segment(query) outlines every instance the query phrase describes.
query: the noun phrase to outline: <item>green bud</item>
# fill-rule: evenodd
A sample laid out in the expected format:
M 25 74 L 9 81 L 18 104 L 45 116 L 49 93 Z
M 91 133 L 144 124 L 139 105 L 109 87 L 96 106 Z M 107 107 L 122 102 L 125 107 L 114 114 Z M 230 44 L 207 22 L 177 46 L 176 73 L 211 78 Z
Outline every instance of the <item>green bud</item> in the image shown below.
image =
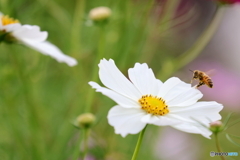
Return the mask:
M 92 126 L 95 121 L 96 118 L 95 117 L 92 113 L 85 113 L 80 115 L 79 115 L 76 120 L 76 125 L 80 128 L 88 128 Z
M 210 123 L 210 130 L 214 133 L 216 134 L 217 133 L 221 132 L 223 129 L 223 125 L 221 121 L 217 121 Z
M 107 7 L 99 7 L 95 8 L 94 7 L 91 11 L 90 9 L 89 17 L 92 21 L 97 22 L 103 21 L 108 19 L 111 15 L 111 9 Z

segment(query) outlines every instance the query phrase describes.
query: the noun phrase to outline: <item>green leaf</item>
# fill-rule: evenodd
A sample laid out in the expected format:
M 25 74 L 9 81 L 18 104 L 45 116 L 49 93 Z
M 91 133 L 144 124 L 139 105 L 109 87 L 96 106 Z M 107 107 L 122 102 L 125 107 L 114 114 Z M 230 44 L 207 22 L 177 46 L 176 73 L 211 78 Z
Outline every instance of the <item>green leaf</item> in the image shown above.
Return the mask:
M 234 122 L 230 124 L 228 124 L 230 125 L 226 127 L 225 130 L 231 127 L 240 122 L 240 118 L 239 120 L 237 120 Z
M 227 125 L 233 113 L 229 113 L 223 123 L 224 128 L 223 131 L 224 131 L 228 128 Z
M 233 113 L 229 113 L 223 123 L 225 125 L 227 125 Z
M 233 135 L 227 134 L 235 138 L 240 139 L 240 136 Z
M 232 143 L 238 146 L 239 148 L 240 146 L 240 144 L 236 142 L 231 138 L 229 134 L 226 134 L 226 138 Z M 240 140 L 240 137 L 236 136 L 233 137 L 238 137 Z M 231 136 L 233 136 L 232 134 Z

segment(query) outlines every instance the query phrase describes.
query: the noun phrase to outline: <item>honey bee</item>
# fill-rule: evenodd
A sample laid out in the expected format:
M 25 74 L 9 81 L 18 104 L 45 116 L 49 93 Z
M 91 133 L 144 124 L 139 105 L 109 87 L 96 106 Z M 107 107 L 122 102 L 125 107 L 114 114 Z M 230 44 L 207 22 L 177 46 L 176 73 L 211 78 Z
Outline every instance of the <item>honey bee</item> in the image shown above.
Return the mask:
M 193 70 L 195 71 L 189 70 L 193 72 L 193 77 L 191 81 L 191 84 L 193 79 L 199 80 L 199 84 L 195 87 L 197 88 L 203 85 L 207 85 L 210 89 L 211 88 L 213 87 L 213 83 L 209 75 L 208 75 L 204 72 L 203 71 L 195 70 Z

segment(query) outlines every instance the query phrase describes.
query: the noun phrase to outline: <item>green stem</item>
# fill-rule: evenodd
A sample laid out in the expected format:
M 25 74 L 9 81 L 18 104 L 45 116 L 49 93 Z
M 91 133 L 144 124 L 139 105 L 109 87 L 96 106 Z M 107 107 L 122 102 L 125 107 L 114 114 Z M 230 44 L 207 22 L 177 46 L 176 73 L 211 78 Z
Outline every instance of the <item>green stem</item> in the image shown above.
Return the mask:
M 90 130 L 89 128 L 84 128 L 82 131 L 82 135 L 80 132 L 79 137 L 77 141 L 75 150 L 73 154 L 73 160 L 78 160 L 79 158 L 80 148 L 82 142 L 83 144 L 83 148 L 84 148 L 82 156 L 83 158 L 83 160 L 85 160 L 88 152 L 88 141 Z
M 84 91 L 82 84 L 86 84 L 87 75 L 86 70 L 84 66 L 82 54 L 83 51 L 81 46 L 82 46 L 81 38 L 82 34 L 82 24 L 84 20 L 85 4 L 85 0 L 76 0 L 75 5 L 74 14 L 73 12 L 73 17 L 71 25 L 70 44 L 70 55 L 78 59 L 78 64 L 73 70 L 74 74 L 77 75 L 80 73 L 81 73 L 81 77 L 78 81 L 76 88 L 77 92 L 79 91 L 80 93 L 83 89 Z M 75 101 L 71 101 L 71 103 L 75 103 L 73 102 Z M 74 97 L 73 97 L 73 100 L 76 98 Z
M 218 151 L 218 152 L 222 152 L 221 149 L 220 144 L 218 138 L 218 133 L 213 134 L 215 135 L 216 147 Z M 220 156 L 222 160 L 225 160 L 225 157 L 224 156 Z
M 65 6 L 61 5 L 56 1 L 42 0 L 38 0 L 38 2 L 42 5 L 40 6 L 44 6 L 49 14 L 58 22 L 61 27 L 62 28 L 63 28 L 68 31 L 69 31 L 69 26 L 72 26 L 71 21 L 68 15 L 69 12 L 67 10 Z M 41 7 L 38 7 L 33 11 L 38 12 L 41 10 Z
M 86 128 L 88 129 L 84 129 L 84 140 L 83 138 L 84 142 L 83 141 L 84 144 L 83 158 L 83 160 L 86 160 L 88 151 L 88 139 L 90 131 L 90 129 Z
M 136 30 L 132 31 L 133 30 L 129 30 L 129 24 L 131 27 L 132 21 L 131 12 L 132 8 L 129 5 L 128 1 L 121 1 L 125 4 L 121 8 L 125 9 L 124 10 L 123 12 L 124 20 L 122 23 L 122 27 L 121 28 L 124 34 L 120 37 L 122 37 L 119 46 L 120 44 L 120 53 L 116 59 L 118 59 L 120 63 L 118 68 L 123 68 L 133 60 L 133 59 L 139 61 L 141 56 L 144 49 L 146 36 L 145 33 L 146 33 L 148 28 L 147 23 L 148 25 L 149 17 L 151 16 L 151 12 L 155 3 L 155 1 L 153 0 L 149 0 L 151 1 L 146 1 L 145 7 L 143 8 L 143 12 L 139 17 L 137 25 L 139 26 Z M 140 42 L 137 47 L 134 45 L 136 42 Z
M 73 160 L 78 160 L 79 159 L 80 147 L 81 142 L 83 139 L 83 137 L 81 133 L 79 133 L 79 135 L 76 145 L 73 155 Z
M 13 8 L 9 6 L 8 3 L 10 1 L 0 0 L 1 11 L 3 14 L 10 10 L 11 9 Z
M 143 136 L 147 126 L 140 132 L 139 136 L 135 149 L 131 160 L 136 160 L 140 147 L 142 142 Z
M 80 40 L 81 34 L 81 24 L 83 20 L 83 17 L 85 5 L 85 0 L 77 0 L 75 6 L 75 10 L 74 12 L 72 25 L 71 32 L 72 30 L 71 35 L 71 48 L 73 55 L 78 55 L 80 51 L 81 44 Z
M 29 139 L 29 141 L 31 144 L 32 154 L 32 158 L 36 159 L 42 159 L 41 157 L 40 150 L 39 146 L 43 147 L 41 149 L 44 148 L 40 142 L 41 142 L 40 137 L 41 137 L 39 131 L 40 123 L 40 119 L 38 113 L 38 112 L 36 109 L 36 105 L 34 105 L 33 98 L 31 92 L 31 88 L 28 86 L 31 85 L 31 84 L 28 77 L 24 74 L 24 68 L 19 59 L 17 56 L 16 52 L 12 52 L 16 54 L 14 54 L 10 54 L 11 59 L 13 62 L 14 69 L 17 71 L 19 76 L 20 82 L 22 85 L 23 91 L 23 95 L 26 105 L 26 109 L 28 113 L 27 116 L 29 124 L 28 123 L 31 136 Z M 44 152 L 42 149 L 41 151 Z
M 192 47 L 184 53 L 175 59 L 171 61 L 166 61 L 162 68 L 157 75 L 157 76 L 162 78 L 165 79 L 171 75 L 171 74 L 179 69 L 193 60 L 199 55 L 209 42 L 215 33 L 220 23 L 225 12 L 225 8 L 220 8 L 218 7 L 213 18 L 213 19 L 210 24 L 207 28 L 202 34 Z M 168 70 L 171 69 L 171 71 Z
M 22 134 L 21 130 L 18 128 L 17 128 L 19 120 L 19 119 L 15 117 L 18 117 L 18 115 L 15 110 L 16 110 L 16 108 L 11 106 L 14 106 L 14 104 L 12 104 L 12 98 L 11 100 L 7 100 L 7 102 L 6 106 L 2 107 L 4 112 L 7 116 L 6 116 L 4 121 L 7 123 L 8 128 L 10 128 L 11 132 L 10 131 L 10 135 L 12 138 L 13 143 L 14 141 L 14 145 L 17 149 L 18 147 L 18 152 L 19 152 L 24 156 L 28 157 L 29 155 L 29 151 L 27 150 L 28 146 L 27 142 L 26 141 L 25 134 Z
M 94 81 L 98 81 L 98 69 L 97 64 L 98 64 L 100 59 L 104 57 L 103 56 L 105 51 L 105 29 L 104 24 L 100 26 L 99 27 L 98 25 L 100 34 L 99 39 L 98 46 L 98 50 L 97 59 L 96 57 L 95 61 L 92 74 L 92 79 L 90 80 Z M 90 89 L 88 95 L 86 102 L 85 112 L 90 112 L 90 109 L 93 101 L 94 95 L 94 90 L 92 89 Z
M 169 1 L 165 1 L 165 3 L 163 9 L 163 10 L 159 24 L 159 27 L 160 31 L 158 32 L 163 33 L 161 32 L 165 31 L 170 28 L 171 19 L 175 18 L 174 17 L 174 16 L 176 9 L 178 6 L 180 2 L 181 1 L 175 0 L 171 0 Z

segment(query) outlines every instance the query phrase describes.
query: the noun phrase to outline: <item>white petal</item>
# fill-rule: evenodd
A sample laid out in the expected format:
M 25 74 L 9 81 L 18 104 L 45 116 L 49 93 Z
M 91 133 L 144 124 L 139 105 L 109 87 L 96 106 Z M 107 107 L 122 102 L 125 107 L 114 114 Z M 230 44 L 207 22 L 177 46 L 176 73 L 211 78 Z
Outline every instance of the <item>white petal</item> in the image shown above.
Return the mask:
M 160 89 L 159 94 L 158 92 L 158 96 L 164 98 L 164 100 L 168 101 L 172 99 L 178 95 L 183 91 L 185 91 L 185 90 L 190 88 L 191 86 L 191 85 L 186 83 L 182 81 L 178 78 L 177 77 L 173 77 L 171 78 L 170 78 L 165 82 L 164 83 Z
M 116 135 L 117 134 L 121 134 L 123 138 L 124 137 L 128 134 L 136 134 L 140 132 L 146 125 L 146 123 L 142 122 L 141 119 L 145 113 L 145 112 L 140 109 L 132 109 L 134 108 L 128 109 L 124 108 L 120 106 L 113 106 L 115 107 L 111 108 L 108 114 L 108 121 L 110 125 L 114 127 Z
M 175 107 L 170 109 L 170 115 L 173 115 L 182 119 L 182 118 L 189 122 L 196 122 L 198 121 L 204 124 L 208 124 L 210 123 L 221 119 L 221 115 L 219 113 L 222 109 L 223 108 L 222 104 L 220 104 L 216 102 L 197 102 L 196 104 L 186 107 Z
M 181 90 L 179 90 L 177 94 L 177 92 L 175 92 L 176 97 L 172 98 L 173 99 L 168 98 L 168 100 L 166 100 L 167 105 L 172 106 L 189 106 L 195 104 L 198 100 L 202 98 L 203 94 L 197 89 L 194 88 L 196 87 L 191 87 Z
M 38 42 L 40 43 L 36 42 L 36 43 L 33 41 L 24 41 L 23 43 L 31 48 L 32 48 L 42 53 L 43 54 L 48 55 L 55 59 L 59 62 L 63 62 L 69 65 L 69 66 L 73 66 L 77 65 L 77 60 L 71 57 L 66 55 L 58 48 L 54 45 L 46 41 L 44 42 Z
M 22 27 L 20 23 L 16 23 L 7 25 L 2 26 L 0 23 L 0 30 L 6 30 L 6 32 L 12 32 L 16 30 L 17 30 Z
M 99 67 L 100 68 L 99 72 L 99 76 L 102 83 L 107 87 L 113 90 L 118 93 L 130 98 L 136 101 L 141 97 L 141 95 L 140 93 L 135 87 L 119 70 L 116 66 L 113 60 L 111 58 L 108 62 L 106 59 L 102 59 L 100 62 Z
M 96 89 L 97 92 L 101 92 L 103 94 L 107 96 L 113 100 L 121 106 L 127 108 L 140 108 L 140 104 L 138 102 L 134 101 L 133 100 L 128 98 L 129 97 L 126 97 L 116 92 L 101 86 L 94 82 L 89 82 L 89 83 L 92 87 Z
M 3 26 L 2 23 L 2 16 L 3 16 L 5 15 L 1 12 L 0 11 L 0 29 L 3 29 L 1 27 Z
M 211 133 L 208 128 L 210 123 L 218 120 L 221 119 L 219 112 L 223 107 L 222 105 L 215 102 L 197 102 L 196 104 L 186 107 L 174 107 L 170 108 L 170 112 L 166 115 L 170 118 L 182 121 L 182 123 L 178 124 L 170 125 L 173 127 L 177 129 L 185 132 L 192 133 L 200 134 L 207 138 L 211 135 Z
M 177 125 L 175 124 L 183 123 L 180 120 L 176 119 L 170 117 L 170 119 L 167 115 L 163 116 L 157 116 L 149 114 L 145 115 L 141 120 L 145 123 L 152 124 L 160 126 Z
M 21 27 L 21 24 L 20 23 L 16 23 L 5 25 L 3 27 L 2 21 L 3 20 L 1 20 L 4 15 L 1 11 L 0 13 L 0 30 L 5 30 L 7 32 L 11 32 Z
M 146 63 L 142 64 L 136 63 L 134 67 L 135 68 L 130 68 L 128 71 L 129 77 L 132 82 L 135 86 L 141 93 L 143 95 L 151 94 L 153 95 L 157 95 L 162 84 L 162 82 L 161 81 L 156 79 L 153 73 L 152 69 L 148 68 L 148 66 Z
M 172 127 L 176 129 L 180 130 L 184 132 L 191 133 L 200 134 L 205 137 L 210 139 L 210 136 L 212 133 L 208 128 L 204 127 L 201 125 L 197 123 L 184 123 L 180 124 L 174 125 Z
M 14 37 L 21 41 L 25 42 L 26 43 L 30 41 L 33 42 L 33 41 L 36 42 L 41 42 L 45 41 L 48 35 L 49 34 L 45 31 L 40 31 L 40 27 L 39 26 L 23 25 L 21 27 L 13 31 L 13 33 L 12 33 Z

